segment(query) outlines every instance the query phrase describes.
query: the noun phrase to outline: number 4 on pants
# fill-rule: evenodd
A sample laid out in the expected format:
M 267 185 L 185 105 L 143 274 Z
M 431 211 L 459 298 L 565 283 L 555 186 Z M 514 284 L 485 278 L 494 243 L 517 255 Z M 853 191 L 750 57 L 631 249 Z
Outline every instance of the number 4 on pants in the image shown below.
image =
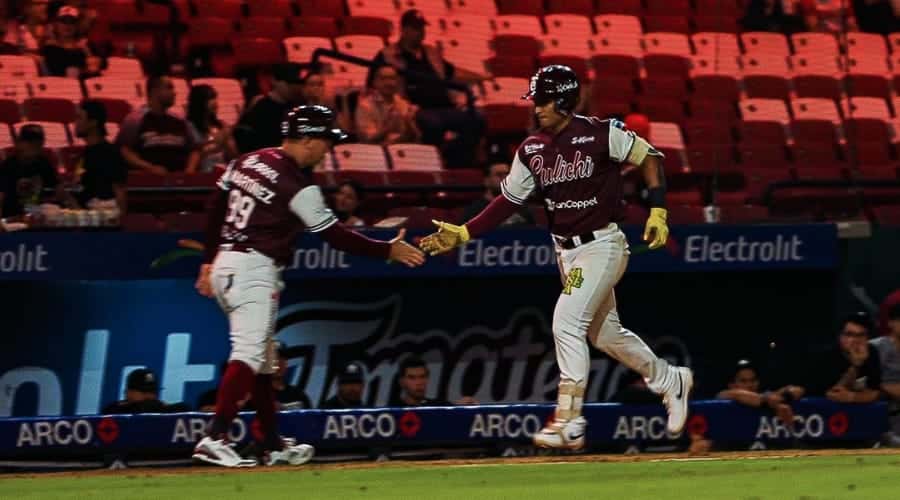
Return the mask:
M 573 288 L 580 288 L 584 280 L 582 274 L 582 268 L 577 267 L 572 269 L 571 269 L 566 278 L 562 293 L 567 295 L 571 295 Z

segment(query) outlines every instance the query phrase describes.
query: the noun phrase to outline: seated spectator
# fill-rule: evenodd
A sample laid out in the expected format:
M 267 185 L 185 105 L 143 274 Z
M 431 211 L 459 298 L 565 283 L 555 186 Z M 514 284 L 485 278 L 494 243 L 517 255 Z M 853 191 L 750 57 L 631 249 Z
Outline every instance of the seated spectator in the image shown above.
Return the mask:
M 357 216 L 358 211 L 363 195 L 363 189 L 361 185 L 354 181 L 345 181 L 338 185 L 333 197 L 333 210 L 339 221 L 348 226 L 356 227 L 365 226 L 365 221 Z
M 645 380 L 639 373 L 630 370 L 624 375 L 625 385 L 613 396 L 612 401 L 623 404 L 642 405 L 649 405 L 660 404 L 661 400 L 661 396 L 653 392 L 649 389 Z
M 108 141 L 106 128 L 107 116 L 104 105 L 100 102 L 87 100 L 82 102 L 77 111 L 75 126 L 75 134 L 84 140 L 86 144 L 83 155 L 76 167 L 75 175 L 83 188 L 77 199 L 83 208 L 118 208 L 120 212 L 125 213 L 127 205 L 127 166 L 121 155 L 120 149 Z
M 797 10 L 797 0 L 749 0 L 746 4 L 745 15 L 741 20 L 744 31 L 758 31 L 781 32 L 787 35 L 799 32 L 805 31 L 804 20 Z
M 881 384 L 882 391 L 889 401 L 889 442 L 895 446 L 900 446 L 900 304 L 896 304 L 888 310 L 887 327 L 888 331 L 887 335 L 875 338 L 870 341 L 871 346 L 876 350 L 881 367 Z
M 15 151 L 0 164 L 0 214 L 4 217 L 18 216 L 25 213 L 26 207 L 35 206 L 47 201 L 62 202 L 70 202 L 58 179 L 56 170 L 49 157 L 44 151 L 45 133 L 40 125 L 30 124 L 22 127 L 15 141 Z M 56 188 L 56 195 L 47 197 L 44 193 L 45 188 Z
M 337 409 L 358 408 L 363 406 L 362 400 L 364 388 L 363 368 L 356 363 L 350 363 L 340 372 L 337 378 L 337 394 L 325 402 L 321 407 L 323 409 Z
M 732 400 L 744 405 L 756 408 L 770 408 L 785 424 L 792 425 L 793 421 L 793 410 L 790 403 L 801 398 L 805 392 L 802 387 L 789 385 L 774 391 L 760 392 L 760 378 L 756 367 L 748 360 L 740 360 L 736 367 L 728 388 L 719 392 L 717 398 Z
M 282 142 L 281 125 L 285 115 L 291 108 L 302 102 L 302 87 L 305 71 L 302 65 L 295 63 L 284 63 L 276 65 L 273 69 L 272 90 L 265 96 L 258 96 L 249 103 L 234 130 L 234 137 L 239 153 L 242 154 L 264 148 L 280 146 Z
M 22 15 L 18 20 L 8 20 L 3 41 L 18 48 L 20 53 L 31 54 L 36 56 L 39 52 L 41 47 L 48 36 L 49 32 L 47 24 L 48 20 L 48 0 L 24 0 Z
M 121 149 L 122 155 L 132 168 L 159 175 L 181 171 L 192 173 L 197 171 L 200 155 L 186 121 L 171 114 L 168 110 L 175 104 L 175 91 L 171 79 L 166 76 L 154 76 L 147 79 L 146 88 L 148 99 L 147 107 L 133 111 L 123 121 L 116 143 Z
M 429 380 L 429 371 L 424 361 L 420 358 L 412 356 L 406 359 L 400 364 L 398 384 L 401 391 L 389 401 L 389 407 L 420 406 L 443 406 L 450 405 L 449 401 L 432 399 L 426 397 L 426 393 Z
M 833 401 L 845 403 L 870 403 L 879 399 L 881 387 L 881 368 L 878 354 L 870 349 L 867 341 L 872 328 L 872 324 L 868 314 L 863 312 L 857 312 L 845 318 L 839 336 L 837 345 L 828 348 L 825 352 L 810 356 L 806 373 L 809 380 L 805 385 L 810 396 L 824 396 Z
M 19 47 L 11 41 L 7 39 L 8 31 L 10 23 L 2 16 L 0 16 L 0 55 L 21 55 L 22 53 Z
M 450 81 L 455 79 L 471 82 L 483 80 L 483 76 L 457 68 L 443 59 L 439 50 L 432 46 L 424 44 L 426 20 L 420 11 L 413 9 L 405 12 L 401 18 L 401 31 L 399 40 L 382 49 L 372 62 L 378 67 L 386 63 L 402 71 L 409 71 L 431 77 L 427 79 L 411 74 L 404 75 L 406 97 L 420 109 L 415 117 L 424 143 L 440 146 L 449 167 L 470 167 L 475 164 L 476 152 L 485 128 L 484 118 L 473 108 L 469 108 L 464 95 L 457 91 L 450 92 L 443 86 L 436 83 L 431 79 Z M 373 81 L 374 77 L 370 69 L 369 81 Z
M 156 375 L 149 369 L 138 369 L 129 373 L 126 383 L 125 399 L 112 403 L 103 409 L 102 414 L 130 414 L 153 413 L 174 413 L 188 410 L 183 403 L 169 405 L 159 400 L 158 395 L 159 391 Z
M 201 160 L 199 170 L 203 172 L 213 172 L 217 167 L 224 168 L 228 158 L 237 156 L 237 150 L 229 128 L 225 126 L 217 116 L 218 106 L 217 94 L 214 88 L 208 85 L 202 84 L 192 87 L 189 94 L 187 114 L 188 125 L 196 143 L 201 145 L 200 150 Z
M 501 194 L 501 189 L 500 185 L 502 181 L 510 172 L 510 166 L 505 163 L 494 163 L 484 170 L 484 182 L 485 190 L 482 196 L 472 202 L 466 207 L 460 222 L 468 221 L 483 210 L 488 204 Z M 535 223 L 534 219 L 527 206 L 524 205 L 519 208 L 518 212 L 509 217 L 502 225 L 507 226 L 533 226 Z
M 50 76 L 71 77 L 86 77 L 100 75 L 100 59 L 92 54 L 87 37 L 79 36 L 78 30 L 79 14 L 77 8 L 65 6 L 59 10 L 54 23 L 53 37 L 47 40 L 41 50 L 47 72 Z
M 309 68 L 302 74 L 302 82 L 300 88 L 300 103 L 306 105 L 320 105 L 333 108 L 333 104 L 326 98 L 325 87 L 325 80 L 319 68 Z
M 272 376 L 272 384 L 274 389 L 279 410 L 285 410 L 311 408 L 312 406 L 309 399 L 304 392 L 297 386 L 289 384 L 286 378 L 289 358 L 287 350 L 283 347 L 278 349 L 278 363 L 276 371 Z
M 366 92 L 359 97 L 355 115 L 355 129 L 360 142 L 382 144 L 409 143 L 418 142 L 421 135 L 415 122 L 417 108 L 399 94 L 399 79 L 396 69 L 387 64 L 374 69 L 373 77 Z

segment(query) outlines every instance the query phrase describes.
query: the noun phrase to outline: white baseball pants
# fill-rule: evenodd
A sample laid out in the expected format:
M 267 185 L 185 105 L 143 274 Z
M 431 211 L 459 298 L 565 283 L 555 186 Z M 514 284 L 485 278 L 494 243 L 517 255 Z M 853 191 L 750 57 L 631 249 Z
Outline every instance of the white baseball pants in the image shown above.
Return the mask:
M 597 239 L 569 250 L 557 248 L 564 287 L 556 306 L 552 325 L 561 377 L 561 381 L 567 380 L 586 387 L 591 355 L 586 338 L 593 346 L 604 351 L 621 363 L 638 372 L 653 385 L 653 379 L 664 374 L 668 363 L 655 355 L 651 349 L 635 334 L 621 325 L 617 311 L 614 288 L 624 273 L 627 266 L 629 251 L 626 237 L 616 224 L 612 224 L 596 232 Z
M 220 251 L 214 260 L 211 275 L 212 287 L 219 305 L 228 316 L 232 349 L 229 360 L 238 360 L 248 365 L 256 374 L 273 374 L 277 365 L 276 345 L 273 339 L 280 292 L 283 288 L 279 268 L 271 258 L 257 252 Z

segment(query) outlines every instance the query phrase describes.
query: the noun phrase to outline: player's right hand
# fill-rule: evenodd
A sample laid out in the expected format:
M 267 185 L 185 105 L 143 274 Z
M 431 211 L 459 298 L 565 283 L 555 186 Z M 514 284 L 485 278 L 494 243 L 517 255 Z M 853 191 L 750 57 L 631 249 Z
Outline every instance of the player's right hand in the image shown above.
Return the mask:
M 404 240 L 406 232 L 406 229 L 401 229 L 395 238 L 390 241 L 390 249 L 389 260 L 399 262 L 409 267 L 417 267 L 424 264 L 425 258 L 424 253 L 408 243 Z
M 446 252 L 469 241 L 470 237 L 468 230 L 465 225 L 456 225 L 441 221 L 434 220 L 432 221 L 440 230 L 425 237 L 420 241 L 419 246 L 426 252 L 433 256 Z
M 210 276 L 212 267 L 211 264 L 202 264 L 195 285 L 196 289 L 200 295 L 210 298 L 214 296 L 212 288 Z

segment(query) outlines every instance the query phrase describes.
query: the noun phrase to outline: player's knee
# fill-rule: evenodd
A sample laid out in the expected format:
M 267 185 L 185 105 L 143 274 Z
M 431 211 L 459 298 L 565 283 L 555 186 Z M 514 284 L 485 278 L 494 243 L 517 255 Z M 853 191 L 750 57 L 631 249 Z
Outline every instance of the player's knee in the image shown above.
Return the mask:
M 618 322 L 606 320 L 598 331 L 595 336 L 591 336 L 590 340 L 593 346 L 602 350 L 614 342 L 619 335 L 620 325 Z
M 230 359 L 240 361 L 246 364 L 252 369 L 254 373 L 260 373 L 266 360 L 266 348 L 265 343 L 255 344 L 234 344 Z

